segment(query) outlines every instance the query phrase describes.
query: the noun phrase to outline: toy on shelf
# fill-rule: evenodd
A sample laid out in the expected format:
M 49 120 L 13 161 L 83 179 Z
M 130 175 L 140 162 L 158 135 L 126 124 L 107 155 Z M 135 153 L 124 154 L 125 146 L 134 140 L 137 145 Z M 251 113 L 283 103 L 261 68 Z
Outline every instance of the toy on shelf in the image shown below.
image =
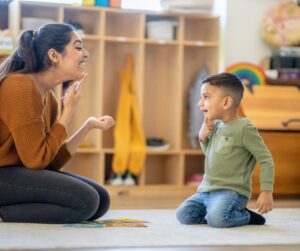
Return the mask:
M 165 151 L 170 149 L 170 145 L 168 143 L 167 144 L 163 138 L 159 138 L 151 137 L 146 139 L 147 145 L 147 150 L 150 151 Z
M 268 43 L 273 46 L 278 47 L 288 45 L 299 45 L 300 41 L 300 7 L 294 2 L 290 1 L 290 2 L 281 3 L 277 4 L 268 11 L 262 21 L 262 38 Z
M 82 0 L 82 5 L 85 6 L 93 6 L 108 7 L 109 5 L 109 0 Z
M 117 8 L 121 8 L 121 0 L 111 0 L 109 1 L 110 7 Z
M 262 68 L 255 64 L 247 62 L 242 62 L 231 65 L 227 68 L 227 72 L 231 73 L 238 77 L 251 93 L 253 93 L 253 85 L 263 85 L 265 84 L 265 80 L 266 78 L 264 70 Z

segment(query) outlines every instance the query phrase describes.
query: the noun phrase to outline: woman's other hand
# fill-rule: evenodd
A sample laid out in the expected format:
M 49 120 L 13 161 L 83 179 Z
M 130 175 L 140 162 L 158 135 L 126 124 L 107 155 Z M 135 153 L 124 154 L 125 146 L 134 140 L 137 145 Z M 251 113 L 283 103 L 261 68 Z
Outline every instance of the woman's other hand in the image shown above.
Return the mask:
M 98 129 L 107 130 L 112 127 L 115 123 L 114 119 L 110 116 L 106 115 L 99 117 L 90 117 L 88 120 L 89 124 L 89 128 L 92 129 Z

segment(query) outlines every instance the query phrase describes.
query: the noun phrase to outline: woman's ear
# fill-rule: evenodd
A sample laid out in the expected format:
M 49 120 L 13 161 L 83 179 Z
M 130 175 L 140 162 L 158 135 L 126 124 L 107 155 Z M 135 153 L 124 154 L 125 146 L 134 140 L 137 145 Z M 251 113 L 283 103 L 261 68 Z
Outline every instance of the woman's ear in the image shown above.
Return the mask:
M 232 97 L 231 96 L 227 96 L 224 98 L 224 102 L 223 104 L 224 110 L 229 110 L 233 105 L 234 101 Z
M 59 62 L 60 58 L 60 54 L 54 49 L 52 48 L 48 50 L 48 56 L 51 63 L 51 64 L 55 65 Z

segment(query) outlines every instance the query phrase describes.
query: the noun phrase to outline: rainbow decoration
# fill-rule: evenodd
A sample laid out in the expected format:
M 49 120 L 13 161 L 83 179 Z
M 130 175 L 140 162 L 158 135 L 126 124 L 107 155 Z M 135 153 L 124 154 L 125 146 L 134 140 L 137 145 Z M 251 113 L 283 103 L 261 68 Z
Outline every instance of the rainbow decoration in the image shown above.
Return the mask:
M 242 63 L 237 63 L 232 65 L 227 68 L 227 72 L 231 73 L 238 77 L 242 82 L 243 83 L 250 87 L 254 85 L 264 85 L 266 77 L 263 69 L 256 65 L 251 63 L 245 62 L 240 62 Z

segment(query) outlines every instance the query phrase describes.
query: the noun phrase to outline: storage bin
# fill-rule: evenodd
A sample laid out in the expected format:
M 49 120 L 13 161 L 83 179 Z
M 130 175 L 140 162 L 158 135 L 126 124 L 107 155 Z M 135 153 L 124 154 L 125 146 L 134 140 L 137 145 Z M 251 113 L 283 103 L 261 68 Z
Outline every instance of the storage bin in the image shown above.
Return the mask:
M 22 28 L 25 30 L 35 30 L 39 28 L 39 27 L 48 23 L 52 23 L 56 21 L 52 19 L 41 18 L 31 17 L 23 17 L 22 20 Z
M 108 7 L 109 5 L 109 0 L 96 0 L 95 2 L 95 6 Z
M 166 20 L 159 20 L 155 21 L 148 21 L 147 24 L 147 38 L 151 39 L 168 40 L 172 40 L 176 39 L 176 31 L 177 23 L 176 21 Z
M 110 0 L 110 7 L 119 8 L 121 8 L 121 0 Z
M 95 4 L 95 0 L 82 0 L 82 5 L 85 6 L 94 6 Z

